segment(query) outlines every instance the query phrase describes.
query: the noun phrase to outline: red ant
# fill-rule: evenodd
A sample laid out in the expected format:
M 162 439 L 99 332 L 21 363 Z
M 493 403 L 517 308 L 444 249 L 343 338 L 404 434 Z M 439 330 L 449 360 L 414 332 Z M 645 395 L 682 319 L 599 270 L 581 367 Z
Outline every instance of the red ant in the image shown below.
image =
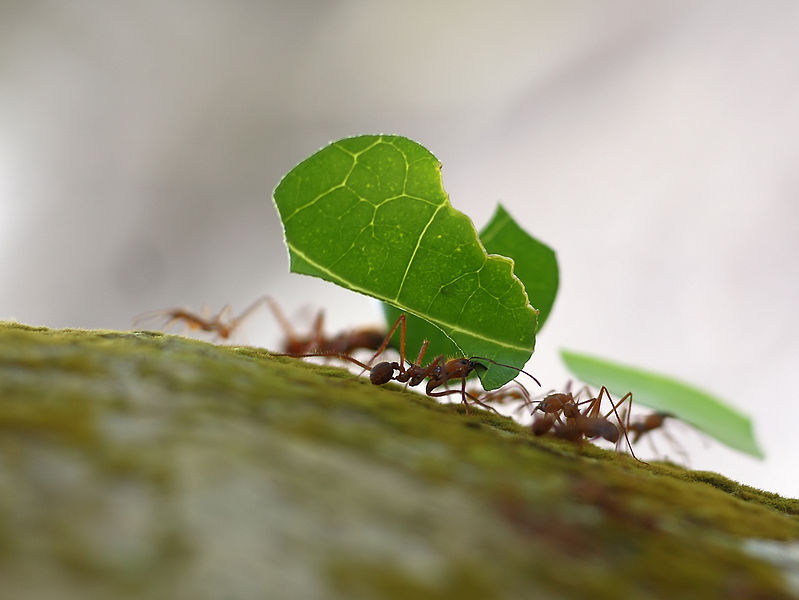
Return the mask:
M 662 412 L 656 412 L 649 414 L 639 420 L 631 422 L 627 428 L 634 433 L 632 443 L 636 443 L 643 435 L 656 429 L 662 428 L 666 418 L 673 417 L 672 413 Z
M 405 367 L 406 316 L 401 314 L 368 363 L 364 363 L 345 353 L 333 352 L 316 352 L 303 354 L 302 356 L 327 356 L 339 358 L 353 363 L 370 372 L 369 378 L 372 385 L 383 385 L 393 380 L 414 387 L 428 379 L 425 389 L 426 396 L 435 397 L 442 397 L 453 394 L 460 394 L 468 412 L 468 397 L 474 403 L 494 412 L 498 412 L 492 407 L 485 404 L 472 393 L 465 389 L 467 377 L 478 368 L 486 368 L 480 361 L 486 361 L 504 367 L 515 368 L 495 361 L 486 357 L 473 356 L 469 358 L 457 358 L 446 360 L 442 354 L 438 356 L 425 367 L 421 363 L 429 342 L 425 339 L 415 362 L 409 362 L 409 367 Z M 375 358 L 385 350 L 396 330 L 400 325 L 400 362 L 384 361 L 371 366 Z M 434 391 L 454 379 L 461 379 L 461 390 Z M 517 370 L 529 376 L 540 386 L 540 382 L 532 375 L 521 369 Z
M 384 338 L 384 332 L 376 328 L 363 328 L 339 333 L 329 339 L 323 332 L 324 313 L 321 309 L 316 315 L 310 334 L 304 337 L 297 334 L 283 314 L 276 302 L 267 295 L 259 298 L 238 315 L 232 318 L 226 318 L 232 309 L 228 304 L 216 315 L 206 318 L 181 308 L 159 310 L 139 316 L 134 323 L 157 316 L 165 316 L 169 320 L 160 328 L 166 330 L 179 321 L 183 321 L 191 329 L 212 332 L 221 339 L 229 339 L 242 322 L 260 305 L 267 304 L 283 330 L 285 337 L 281 350 L 286 355 L 299 356 L 315 352 L 348 354 L 357 349 L 373 350 L 379 348 Z
M 663 435 L 673 447 L 676 453 L 680 455 L 687 465 L 689 462 L 689 457 L 683 446 L 665 429 L 664 424 L 667 418 L 675 419 L 676 418 L 672 413 L 664 412 L 653 412 L 635 421 L 629 423 L 628 430 L 633 432 L 633 436 L 632 443 L 634 444 L 643 436 L 655 430 L 660 429 Z M 652 451 L 655 455 L 659 454 L 657 449 L 651 438 L 648 437 Z
M 168 319 L 160 329 L 166 331 L 175 323 L 182 321 L 192 330 L 198 330 L 213 333 L 218 337 L 224 339 L 229 339 L 240 324 L 247 317 L 263 302 L 265 298 L 259 298 L 238 315 L 232 318 L 226 318 L 232 310 L 231 305 L 225 305 L 217 314 L 210 317 L 205 317 L 181 308 L 166 309 L 148 312 L 138 316 L 134 320 L 134 325 L 155 317 L 163 316 Z
M 619 446 L 620 438 L 623 433 L 632 457 L 641 462 L 635 455 L 627 433 L 629 429 L 629 412 L 626 413 L 627 422 L 626 426 L 617 409 L 626 402 L 632 403 L 632 393 L 628 392 L 618 402 L 614 403 L 606 387 L 602 386 L 597 397 L 578 402 L 570 392 L 549 394 L 536 406 L 535 411 L 541 411 L 544 416 L 536 416 L 532 428 L 534 435 L 543 435 L 552 429 L 556 436 L 582 444 L 584 439 L 601 437 Z M 601 415 L 601 405 L 603 396 L 607 396 L 612 408 L 605 414 Z M 615 414 L 618 426 L 609 420 L 610 414 Z M 580 410 L 581 404 L 588 404 L 587 408 Z
M 267 303 L 284 332 L 286 338 L 283 344 L 282 354 L 297 357 L 315 353 L 324 354 L 349 354 L 357 349 L 375 350 L 380 349 L 385 337 L 384 330 L 374 327 L 370 327 L 341 332 L 329 339 L 323 332 L 324 310 L 319 310 L 314 320 L 310 335 L 303 337 L 296 334 L 275 301 L 271 297 L 266 296 L 260 299 Z

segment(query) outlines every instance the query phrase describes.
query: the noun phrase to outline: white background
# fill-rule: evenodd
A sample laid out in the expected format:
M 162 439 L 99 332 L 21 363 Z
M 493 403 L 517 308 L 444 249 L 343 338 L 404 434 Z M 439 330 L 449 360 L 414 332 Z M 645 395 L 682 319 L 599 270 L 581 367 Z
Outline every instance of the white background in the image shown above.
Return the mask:
M 561 387 L 568 377 L 556 354 L 562 346 L 672 374 L 718 394 L 753 417 L 767 460 L 761 462 L 703 441 L 691 431 L 674 427 L 696 468 L 715 470 L 748 484 L 798 497 L 797 456 L 799 329 L 797 322 L 799 234 L 799 8 L 798 2 L 650 2 L 607 0 L 600 2 L 215 2 L 193 1 L 114 3 L 52 0 L 0 4 L 0 317 L 55 327 L 130 328 L 132 317 L 148 309 L 179 305 L 241 308 L 265 292 L 276 297 L 300 326 L 322 305 L 332 329 L 380 322 L 380 311 L 372 301 L 316 280 L 290 274 L 270 193 L 283 173 L 332 139 L 363 133 L 399 133 L 425 144 L 444 164 L 444 182 L 453 203 L 482 227 L 500 199 L 523 226 L 558 251 L 562 281 L 559 297 L 530 366 L 548 387 Z M 242 333 L 248 342 L 275 348 L 281 334 L 268 312 L 250 320 Z M 675 454 L 661 438 L 659 451 Z

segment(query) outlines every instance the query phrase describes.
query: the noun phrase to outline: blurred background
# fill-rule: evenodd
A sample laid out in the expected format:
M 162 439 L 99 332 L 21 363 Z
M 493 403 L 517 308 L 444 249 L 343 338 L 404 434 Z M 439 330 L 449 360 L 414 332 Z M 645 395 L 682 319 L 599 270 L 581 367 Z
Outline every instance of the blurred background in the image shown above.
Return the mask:
M 452 203 L 482 227 L 500 200 L 524 228 L 557 250 L 561 269 L 561 290 L 530 366 L 547 388 L 561 387 L 569 378 L 557 355 L 563 346 L 671 374 L 708 389 L 751 416 L 767 459 L 761 462 L 721 447 L 680 426 L 670 428 L 690 455 L 690 465 L 788 496 L 799 497 L 796 451 L 799 275 L 799 3 L 619 0 L 540 2 L 230 2 L 141 0 L 127 3 L 36 1 L 0 3 L 0 318 L 53 327 L 130 329 L 133 317 L 150 309 L 177 306 L 241 309 L 263 293 L 275 296 L 299 329 L 309 327 L 316 309 L 324 306 L 329 331 L 381 322 L 376 302 L 318 280 L 291 274 L 270 192 L 289 169 L 333 139 L 364 133 L 397 133 L 419 141 L 439 157 Z M 276 348 L 283 334 L 265 310 L 244 324 L 238 341 Z M 659 453 L 680 459 L 662 437 L 657 441 Z

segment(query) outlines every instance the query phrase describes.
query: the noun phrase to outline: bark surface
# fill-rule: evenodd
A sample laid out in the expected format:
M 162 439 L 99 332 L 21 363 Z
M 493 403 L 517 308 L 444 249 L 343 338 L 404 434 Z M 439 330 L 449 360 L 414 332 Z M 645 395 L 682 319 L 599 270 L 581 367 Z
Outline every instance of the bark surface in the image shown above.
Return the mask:
M 319 598 L 796 598 L 799 575 L 799 502 L 745 487 L 714 473 L 689 471 L 667 464 L 646 465 L 609 451 L 534 436 L 511 420 L 474 409 L 467 416 L 458 405 L 443 405 L 398 387 L 378 388 L 345 371 L 272 356 L 257 348 L 220 346 L 149 332 L 50 330 L 0 322 L 0 598 L 74 599 L 115 598 Z

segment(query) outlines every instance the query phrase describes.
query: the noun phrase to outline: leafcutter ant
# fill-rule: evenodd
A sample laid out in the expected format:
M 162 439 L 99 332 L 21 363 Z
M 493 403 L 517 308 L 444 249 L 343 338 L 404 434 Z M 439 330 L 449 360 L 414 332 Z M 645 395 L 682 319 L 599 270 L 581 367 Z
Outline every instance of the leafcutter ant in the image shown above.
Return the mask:
M 633 432 L 633 437 L 632 442 L 635 443 L 645 434 L 657 429 L 662 428 L 666 418 L 674 416 L 670 413 L 664 412 L 653 412 L 629 424 L 628 430 Z
M 197 330 L 215 334 L 216 337 L 226 340 L 230 338 L 238 327 L 259 305 L 268 300 L 265 296 L 256 300 L 237 316 L 230 317 L 233 308 L 227 304 L 216 314 L 210 317 L 192 312 L 183 308 L 162 309 L 141 314 L 134 319 L 134 324 L 159 317 L 164 317 L 167 321 L 159 328 L 165 332 L 175 324 L 181 321 L 191 330 Z
M 384 330 L 373 327 L 360 328 L 341 332 L 329 338 L 325 334 L 323 330 L 324 320 L 324 310 L 319 310 L 315 318 L 309 336 L 300 336 L 295 332 L 275 301 L 267 296 L 260 299 L 267 303 L 284 332 L 285 338 L 280 354 L 298 357 L 316 353 L 323 354 L 343 354 L 348 355 L 357 349 L 375 350 L 381 347 L 385 337 Z
M 237 316 L 230 318 L 231 308 L 228 304 L 218 313 L 211 317 L 205 317 L 181 308 L 167 309 L 146 313 L 137 318 L 134 322 L 161 316 L 168 319 L 161 329 L 166 330 L 181 320 L 191 329 L 213 333 L 219 338 L 227 340 L 247 317 L 262 304 L 266 304 L 273 313 L 285 336 L 281 349 L 282 353 L 293 356 L 298 356 L 316 352 L 349 354 L 358 349 L 374 350 L 380 347 L 385 337 L 384 331 L 376 328 L 364 328 L 341 332 L 328 338 L 323 331 L 324 313 L 321 309 L 315 317 L 310 333 L 306 336 L 298 335 L 273 299 L 267 295 L 256 300 Z
M 657 430 L 666 438 L 673 448 L 686 464 L 690 463 L 688 454 L 684 448 L 667 430 L 664 426 L 666 419 L 677 419 L 673 414 L 666 412 L 653 412 L 629 423 L 628 431 L 633 432 L 632 444 L 634 444 L 644 436 L 646 435 L 653 454 L 660 455 L 651 436 L 647 434 Z
M 345 353 L 337 352 L 313 352 L 295 356 L 323 356 L 334 357 L 349 361 L 369 372 L 370 382 L 374 385 L 382 385 L 392 381 L 405 383 L 414 388 L 427 379 L 425 390 L 426 395 L 437 398 L 459 393 L 467 411 L 469 404 L 467 397 L 473 403 L 495 412 L 494 408 L 484 403 L 474 394 L 465 389 L 467 377 L 475 370 L 486 367 L 481 361 L 516 369 L 485 357 L 473 356 L 469 358 L 459 358 L 447 359 L 441 354 L 425 366 L 421 365 L 428 345 L 427 340 L 423 343 L 415 362 L 406 361 L 410 364 L 405 367 L 406 316 L 401 314 L 368 363 L 364 363 Z M 371 366 L 375 359 L 385 350 L 398 327 L 400 327 L 400 362 L 384 361 Z M 448 381 L 461 379 L 461 386 L 459 390 L 436 390 L 450 382 Z M 527 375 L 540 385 L 539 381 L 532 375 L 521 369 L 516 370 Z
M 629 410 L 626 414 L 627 418 L 626 425 L 617 409 L 626 402 L 632 403 L 632 393 L 628 392 L 618 402 L 614 403 L 606 387 L 601 386 L 598 396 L 579 402 L 570 392 L 549 394 L 537 405 L 535 411 L 540 411 L 543 415 L 536 415 L 531 429 L 535 435 L 542 435 L 551 430 L 556 436 L 581 444 L 585 439 L 602 438 L 616 445 L 618 450 L 622 434 L 633 458 L 642 462 L 636 457 L 627 434 L 629 427 Z M 604 415 L 601 413 L 602 397 L 606 396 L 611 407 Z M 611 414 L 615 415 L 618 425 L 611 422 L 609 418 Z M 588 406 L 581 410 L 581 405 Z

